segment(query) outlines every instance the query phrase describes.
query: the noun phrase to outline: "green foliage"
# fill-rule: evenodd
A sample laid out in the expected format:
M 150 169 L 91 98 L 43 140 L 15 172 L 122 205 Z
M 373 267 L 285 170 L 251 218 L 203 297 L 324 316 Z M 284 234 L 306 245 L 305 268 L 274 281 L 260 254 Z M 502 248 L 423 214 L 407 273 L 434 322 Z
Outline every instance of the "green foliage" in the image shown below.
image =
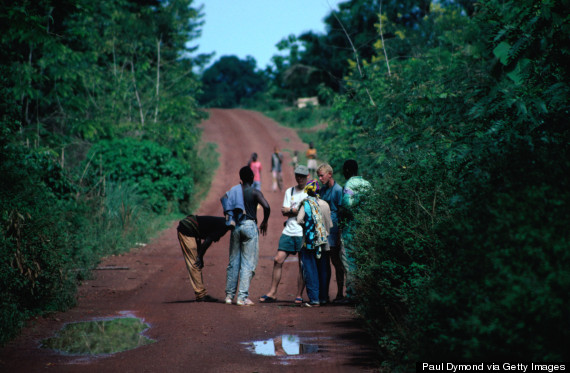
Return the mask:
M 52 189 L 42 180 L 47 173 L 38 173 L 40 164 L 46 165 L 45 160 L 32 157 L 26 158 L 26 149 L 11 145 L 4 145 L 0 157 L 0 172 L 3 176 L 0 182 L 0 202 L 2 209 L 0 220 L 0 295 L 2 305 L 0 315 L 1 344 L 7 341 L 19 330 L 26 318 L 34 314 L 50 311 L 62 310 L 74 304 L 75 278 L 70 269 L 69 255 L 72 247 L 68 233 L 69 227 L 65 219 L 65 212 L 70 204 L 57 199 L 55 192 L 60 192 L 59 188 Z M 47 178 L 52 185 L 63 185 L 59 179 Z
M 136 190 L 156 212 L 166 210 L 169 203 L 175 203 L 177 207 L 180 202 L 189 200 L 192 194 L 193 182 L 190 176 L 190 167 L 173 156 L 172 152 L 167 149 L 149 141 L 140 141 L 130 138 L 100 141 L 92 147 L 88 156 L 92 163 L 98 167 L 93 166 L 89 168 L 88 178 L 92 184 L 98 183 L 102 177 L 110 181 L 136 186 Z
M 493 359 L 508 360 L 563 361 L 569 356 L 561 341 L 568 340 L 568 321 L 561 310 L 568 308 L 569 272 L 567 219 L 570 133 L 567 126 L 570 91 L 568 85 L 568 21 L 563 1 L 490 1 L 480 1 L 472 19 L 457 11 L 454 4 L 443 2 L 411 27 L 388 16 L 383 21 L 383 32 L 395 35 L 375 44 L 377 56 L 362 64 L 362 76 L 356 67 L 346 78 L 348 94 L 336 97 L 334 109 L 341 116 L 319 135 L 320 151 L 338 171 L 346 158 L 358 159 L 362 176 L 374 181 L 374 192 L 345 227 L 356 239 L 348 242 L 357 261 L 356 280 L 358 309 L 379 342 L 378 347 L 385 364 L 396 370 L 409 370 L 415 361 L 454 360 L 477 361 Z
M 202 16 L 198 9 L 191 7 L 192 0 L 183 0 L 157 4 L 135 4 L 127 0 L 94 2 L 82 0 L 62 2 L 50 1 L 3 4 L 2 16 L 11 19 L 1 23 L 7 26 L 2 38 L 2 64 L 5 68 L 8 92 L 13 101 L 22 104 L 21 121 L 23 137 L 37 144 L 70 143 L 75 138 L 90 141 L 136 133 L 140 137 L 154 140 L 191 158 L 198 136 L 195 126 L 205 115 L 197 109 L 195 99 L 200 91 L 198 79 L 191 72 L 204 58 L 190 59 L 188 52 L 194 51 L 186 44 L 198 36 Z
M 198 109 L 196 98 L 200 92 L 200 82 L 193 73 L 194 69 L 208 62 L 208 56 L 190 57 L 196 48 L 190 44 L 199 35 L 202 15 L 191 0 L 133 2 L 128 0 L 90 2 L 85 0 L 2 2 L 0 6 L 0 172 L 0 202 L 3 207 L 0 219 L 0 290 L 2 301 L 0 316 L 0 343 L 4 343 L 16 334 L 27 318 L 47 312 L 65 309 L 74 303 L 76 282 L 86 277 L 104 255 L 122 252 L 147 240 L 174 217 L 154 214 L 148 203 L 157 211 L 187 211 L 193 204 L 193 185 L 205 167 L 198 156 L 197 147 L 200 133 L 196 125 L 207 115 Z M 132 154 L 131 168 L 123 168 L 114 161 L 121 159 L 119 146 L 117 158 L 107 159 L 102 155 L 89 158 L 88 150 L 94 142 L 94 151 L 103 144 L 124 144 L 113 140 L 124 137 L 137 138 L 125 141 L 126 150 L 140 149 L 142 154 Z M 117 173 L 120 169 L 129 179 L 124 181 Z
M 570 166 L 567 144 L 540 144 L 530 152 L 524 143 L 511 142 L 500 154 L 492 153 L 487 156 L 487 181 L 473 180 L 471 175 L 463 182 L 465 198 L 459 206 L 454 224 L 440 228 L 446 247 L 446 253 L 434 277 L 434 283 L 424 306 L 425 312 L 418 313 L 418 324 L 429 326 L 428 331 L 417 343 L 431 342 L 423 345 L 422 356 L 444 360 L 446 356 L 444 349 L 451 347 L 455 349 L 455 355 L 465 360 L 502 359 L 541 361 L 563 361 L 568 358 L 567 349 L 559 347 L 569 338 L 569 323 L 563 311 L 569 306 L 567 292 L 570 286 L 570 276 L 567 265 L 570 259 L 567 247 L 570 236 L 564 227 L 567 223 L 567 207 L 570 200 L 568 170 Z M 445 312 L 446 318 L 442 318 L 439 312 Z
M 102 256 L 120 253 L 139 243 L 147 241 L 151 235 L 165 227 L 165 220 L 172 221 L 172 217 L 159 219 L 147 208 L 143 198 L 135 188 L 126 184 L 106 183 L 104 198 L 93 192 L 85 194 L 84 189 L 73 183 L 48 152 L 37 152 L 10 142 L 7 137 L 14 135 L 8 131 L 1 136 L 0 172 L 4 175 L 0 181 L 0 202 L 3 207 L 0 219 L 0 295 L 2 302 L 0 316 L 1 344 L 5 343 L 16 334 L 29 317 L 66 309 L 75 303 L 75 292 L 78 281 L 88 276 L 91 269 L 96 266 Z
M 266 114 L 281 124 L 292 128 L 301 129 L 309 129 L 317 125 L 323 124 L 328 122 L 332 114 L 330 108 L 326 107 L 319 107 L 310 106 L 303 108 L 281 108 L 280 110 L 266 111 Z
M 264 90 L 266 83 L 265 77 L 260 73 L 256 71 L 256 61 L 251 57 L 241 60 L 235 56 L 223 56 L 203 73 L 202 80 L 204 90 L 200 98 L 200 103 L 206 107 L 216 107 L 227 108 L 238 107 L 245 101 L 253 97 Z
M 338 10 L 330 12 L 324 19 L 326 32 L 322 34 L 307 32 L 297 36 L 290 35 L 282 39 L 276 46 L 282 54 L 272 57 L 273 66 L 268 71 L 275 96 L 291 102 L 298 97 L 314 96 L 319 94 L 319 86 L 324 86 L 338 93 L 343 93 L 347 88 L 347 77 L 350 73 L 355 62 L 371 61 L 377 54 L 375 43 L 378 39 L 379 12 L 383 12 L 384 21 L 391 26 L 384 30 L 385 41 L 391 44 L 392 51 L 391 58 L 406 58 L 414 53 L 414 49 L 423 44 L 415 44 L 413 40 L 406 40 L 404 30 L 420 30 L 427 37 L 433 36 L 423 21 L 424 17 L 429 17 L 436 6 L 432 0 L 347 0 L 338 4 Z M 442 1 L 450 8 L 465 9 L 469 14 L 473 13 L 474 0 Z M 331 105 L 327 97 L 320 97 L 322 104 Z

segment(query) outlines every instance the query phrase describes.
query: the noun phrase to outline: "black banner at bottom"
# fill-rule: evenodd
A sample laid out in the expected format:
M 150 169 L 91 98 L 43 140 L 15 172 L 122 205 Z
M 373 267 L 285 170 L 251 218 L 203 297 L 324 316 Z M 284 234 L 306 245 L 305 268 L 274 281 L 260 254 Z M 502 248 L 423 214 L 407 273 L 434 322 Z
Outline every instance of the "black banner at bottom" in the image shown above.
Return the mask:
M 565 372 L 570 368 L 569 363 L 564 362 L 558 363 L 545 363 L 523 362 L 472 362 L 468 363 L 456 362 L 416 362 L 416 372 L 451 372 L 455 373 L 464 372 L 521 372 L 525 373 L 532 372 L 546 372 L 550 373 L 557 372 Z

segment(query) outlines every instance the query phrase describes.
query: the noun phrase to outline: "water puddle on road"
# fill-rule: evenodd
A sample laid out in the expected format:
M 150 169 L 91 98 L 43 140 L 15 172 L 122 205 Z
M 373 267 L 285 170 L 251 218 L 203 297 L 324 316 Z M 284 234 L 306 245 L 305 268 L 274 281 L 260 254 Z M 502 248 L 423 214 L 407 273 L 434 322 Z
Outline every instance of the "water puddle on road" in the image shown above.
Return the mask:
M 149 329 L 149 325 L 145 323 L 140 319 L 135 317 L 120 317 L 93 321 L 70 323 L 65 325 L 54 337 L 43 340 L 40 347 L 55 350 L 62 353 L 72 355 L 86 355 L 90 356 L 101 355 L 106 355 L 129 350 L 148 344 L 154 343 L 155 341 L 143 335 L 143 332 Z
M 298 335 L 290 335 L 284 334 L 271 339 L 249 342 L 244 342 L 250 351 L 257 355 L 272 356 L 288 356 L 315 353 L 319 351 L 319 346 L 315 344 L 302 343 Z

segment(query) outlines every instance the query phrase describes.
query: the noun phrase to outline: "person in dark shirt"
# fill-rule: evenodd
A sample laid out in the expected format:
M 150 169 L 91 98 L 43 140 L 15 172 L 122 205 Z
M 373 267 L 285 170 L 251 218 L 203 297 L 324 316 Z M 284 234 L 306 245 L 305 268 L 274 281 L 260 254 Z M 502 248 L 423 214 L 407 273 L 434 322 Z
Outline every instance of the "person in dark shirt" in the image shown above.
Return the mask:
M 189 274 L 190 280 L 195 293 L 196 302 L 217 302 L 218 300 L 208 295 L 203 283 L 202 269 L 204 265 L 203 258 L 207 250 L 213 242 L 217 242 L 229 229 L 223 217 L 190 215 L 180 221 L 177 229 L 178 237 Z
M 330 250 L 330 261 L 333 265 L 335 271 L 337 286 L 337 295 L 333 303 L 341 302 L 344 298 L 344 281 L 346 271 L 342 262 L 340 232 L 339 226 L 340 218 L 340 209 L 342 208 L 343 188 L 333 179 L 333 169 L 329 164 L 323 163 L 317 167 L 317 175 L 321 184 L 320 198 L 329 204 L 333 226 L 331 227 L 328 239 Z M 330 283 L 330 274 L 326 282 Z M 328 283 L 324 289 L 329 289 Z
M 237 291 L 237 298 L 236 305 L 241 306 L 250 306 L 255 304 L 248 298 L 251 279 L 253 278 L 258 261 L 259 251 L 259 233 L 266 235 L 268 220 L 270 213 L 270 207 L 261 191 L 252 186 L 254 177 L 253 171 L 247 166 L 240 168 L 241 189 L 239 184 L 234 187 L 221 198 L 222 206 L 226 212 L 228 197 L 228 193 L 239 193 L 240 188 L 243 196 L 243 218 L 239 220 L 231 233 L 229 255 L 229 264 L 227 268 L 226 291 L 225 304 L 232 304 Z M 257 228 L 257 208 L 259 204 L 263 209 L 263 220 Z

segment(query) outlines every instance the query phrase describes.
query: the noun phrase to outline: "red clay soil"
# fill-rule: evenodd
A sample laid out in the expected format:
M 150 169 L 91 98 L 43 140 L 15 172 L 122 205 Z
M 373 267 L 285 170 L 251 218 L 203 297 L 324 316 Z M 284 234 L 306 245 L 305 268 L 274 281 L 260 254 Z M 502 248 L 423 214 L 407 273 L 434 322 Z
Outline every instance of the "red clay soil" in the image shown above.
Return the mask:
M 222 215 L 219 198 L 239 181 L 238 171 L 247 161 L 252 152 L 257 152 L 263 167 L 262 190 L 272 209 L 267 236 L 260 237 L 260 254 L 258 267 L 250 288 L 250 298 L 257 304 L 249 307 L 223 304 L 229 241 L 229 234 L 211 246 L 205 257 L 204 280 L 210 295 L 221 300 L 217 303 L 196 303 L 176 235 L 177 222 L 144 247 L 133 249 L 130 253 L 103 259 L 99 268 L 118 268 L 114 270 L 96 270 L 93 279 L 83 283 L 78 294 L 78 305 L 70 311 L 32 320 L 19 337 L 0 349 L 0 371 L 5 372 L 174 372 L 352 372 L 375 371 L 371 352 L 373 345 L 362 330 L 352 307 L 334 305 L 317 308 L 303 308 L 293 304 L 298 266 L 296 259 L 285 262 L 276 304 L 260 304 L 257 299 L 269 290 L 273 261 L 284 220 L 280 213 L 284 192 L 273 193 L 271 189 L 270 156 L 275 145 L 284 152 L 284 186 L 295 185 L 290 156 L 295 149 L 303 153 L 307 148 L 294 131 L 280 126 L 269 118 L 253 111 L 212 109 L 208 120 L 203 123 L 203 141 L 215 143 L 220 154 L 220 167 L 216 170 L 210 192 L 196 213 L 204 215 Z M 141 318 L 151 326 L 144 334 L 158 342 L 137 349 L 105 356 L 89 357 L 63 355 L 51 350 L 40 348 L 40 341 L 53 335 L 67 323 L 122 316 L 128 314 Z M 248 347 L 252 341 L 268 340 L 283 335 L 297 335 L 301 342 L 318 346 L 318 352 L 287 356 L 265 356 L 252 353 Z M 336 297 L 336 284 L 333 272 L 330 293 L 331 298 Z M 261 220 L 262 209 L 257 214 Z

